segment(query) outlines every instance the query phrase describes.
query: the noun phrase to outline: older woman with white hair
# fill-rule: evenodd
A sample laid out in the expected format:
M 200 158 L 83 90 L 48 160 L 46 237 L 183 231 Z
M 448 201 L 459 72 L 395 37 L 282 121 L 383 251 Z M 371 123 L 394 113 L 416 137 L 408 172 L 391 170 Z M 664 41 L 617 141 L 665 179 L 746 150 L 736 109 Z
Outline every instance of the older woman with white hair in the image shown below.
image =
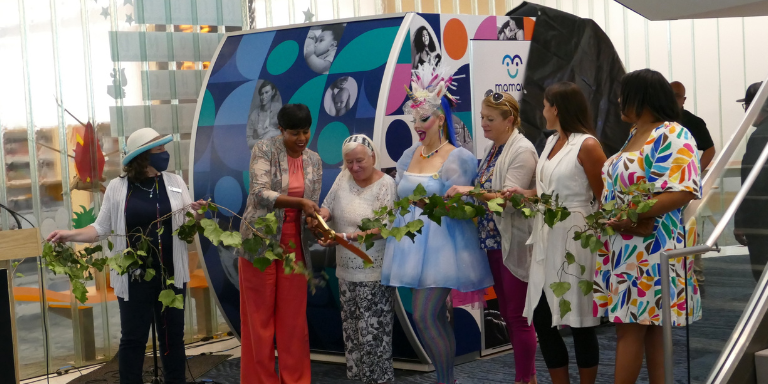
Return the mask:
M 336 247 L 336 274 L 338 278 L 347 364 L 347 377 L 367 383 L 386 383 L 394 380 L 392 361 L 393 302 L 395 288 L 381 285 L 381 276 L 385 242 L 378 235 L 373 247 L 366 252 L 373 262 L 373 266 L 366 268 L 362 259 L 343 247 Z M 378 169 L 378 154 L 370 139 L 364 135 L 358 134 L 347 138 L 342 145 L 343 168 L 322 204 L 321 215 L 330 217 L 329 227 L 344 238 L 352 240 L 365 233 L 356 230 L 362 219 L 373 217 L 373 210 L 383 206 L 393 206 L 396 195 L 395 181 Z M 320 240 L 322 246 L 335 246 L 337 242 Z

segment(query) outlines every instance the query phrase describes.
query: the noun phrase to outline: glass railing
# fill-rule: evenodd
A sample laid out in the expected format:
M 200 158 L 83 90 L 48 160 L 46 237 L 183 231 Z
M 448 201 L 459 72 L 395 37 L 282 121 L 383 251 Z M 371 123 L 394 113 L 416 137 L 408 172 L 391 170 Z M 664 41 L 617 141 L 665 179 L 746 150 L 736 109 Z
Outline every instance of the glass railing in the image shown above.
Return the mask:
M 745 352 L 759 320 L 754 317 L 760 313 L 765 287 L 765 279 L 760 280 L 768 257 L 768 173 L 762 165 L 768 157 L 768 92 L 763 85 L 746 111 L 744 117 L 729 141 L 718 155 L 703 179 L 704 197 L 687 208 L 685 216 L 696 220 L 689 220 L 689 230 L 697 233 L 699 246 L 676 252 L 675 257 L 697 252 L 695 267 L 703 314 L 701 319 L 692 323 L 685 332 L 685 337 L 681 338 L 679 329 L 665 336 L 675 344 L 671 357 L 675 362 L 667 368 L 667 381 L 699 383 L 749 382 L 731 376 L 736 375 L 747 381 L 746 373 L 754 375 L 754 349 L 750 357 Z M 687 377 L 682 377 L 679 354 L 680 340 L 686 340 Z

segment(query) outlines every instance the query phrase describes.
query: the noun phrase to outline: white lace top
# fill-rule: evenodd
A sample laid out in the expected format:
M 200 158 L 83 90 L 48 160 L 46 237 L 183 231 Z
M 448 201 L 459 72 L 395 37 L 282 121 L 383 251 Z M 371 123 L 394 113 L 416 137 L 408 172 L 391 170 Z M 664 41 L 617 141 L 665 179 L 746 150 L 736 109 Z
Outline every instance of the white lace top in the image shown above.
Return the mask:
M 332 220 L 328 225 L 338 233 L 346 233 L 350 234 L 359 230 L 357 227 L 364 218 L 372 218 L 374 210 L 386 205 L 392 208 L 396 195 L 395 180 L 384 174 L 379 180 L 364 188 L 358 186 L 348 171 L 342 171 L 336 179 L 322 205 L 330 211 Z M 374 267 L 364 268 L 362 260 L 351 252 L 340 246 L 336 246 L 336 274 L 338 278 L 353 282 L 379 281 L 381 277 L 381 272 L 386 242 L 382 239 L 374 242 L 374 246 L 366 252 L 374 262 Z M 359 245 L 354 239 L 352 245 Z

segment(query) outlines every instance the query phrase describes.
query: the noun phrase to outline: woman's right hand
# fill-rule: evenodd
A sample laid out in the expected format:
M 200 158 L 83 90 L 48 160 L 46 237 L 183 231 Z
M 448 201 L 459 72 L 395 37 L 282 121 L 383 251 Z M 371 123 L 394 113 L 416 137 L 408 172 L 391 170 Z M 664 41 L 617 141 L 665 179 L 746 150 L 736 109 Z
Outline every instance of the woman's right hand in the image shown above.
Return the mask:
M 314 217 L 315 214 L 321 214 L 321 210 L 319 206 L 314 202 L 310 200 L 306 199 L 302 199 L 301 208 L 306 217 Z
M 506 199 L 510 198 L 513 195 L 517 194 L 521 194 L 525 196 L 526 197 L 531 197 L 536 196 L 536 191 L 534 190 L 529 190 L 523 189 L 519 187 L 511 187 L 513 188 L 509 188 L 502 191 L 502 197 Z
M 337 245 L 339 244 L 334 240 L 329 239 L 328 241 L 325 241 L 321 239 L 319 239 L 318 242 L 318 244 L 324 247 L 333 247 Z
M 54 230 L 45 240 L 52 243 L 59 243 L 70 242 L 74 231 L 68 230 Z

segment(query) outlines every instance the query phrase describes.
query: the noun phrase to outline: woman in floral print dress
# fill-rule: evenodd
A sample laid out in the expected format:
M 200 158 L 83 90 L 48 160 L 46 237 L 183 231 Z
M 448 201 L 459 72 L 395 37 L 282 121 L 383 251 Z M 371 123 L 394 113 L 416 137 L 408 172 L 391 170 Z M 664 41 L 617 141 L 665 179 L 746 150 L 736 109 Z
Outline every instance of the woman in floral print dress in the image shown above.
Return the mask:
M 653 235 L 644 238 L 621 233 L 634 224 L 629 220 L 612 220 L 608 222 L 618 233 L 605 239 L 604 248 L 598 255 L 594 284 L 594 316 L 605 316 L 616 325 L 617 341 L 615 368 L 615 383 L 636 383 L 645 353 L 650 383 L 663 383 L 664 377 L 662 327 L 661 306 L 660 255 L 663 251 L 686 247 L 686 237 L 682 209 L 691 200 L 700 198 L 700 168 L 696 143 L 688 130 L 674 122 L 678 113 L 673 92 L 667 81 L 659 72 L 643 69 L 625 75 L 621 83 L 621 100 L 622 120 L 635 125 L 628 139 L 620 152 L 607 160 L 602 170 L 604 185 L 602 204 L 615 201 L 618 206 L 628 203 L 631 196 L 621 191 L 630 185 L 640 182 L 653 183 L 656 202 L 650 210 L 639 215 L 639 219 L 655 218 Z M 692 272 L 693 257 L 686 261 L 689 265 L 686 270 L 682 257 L 670 263 L 672 315 L 672 326 L 682 326 L 701 317 L 701 306 L 698 288 Z

